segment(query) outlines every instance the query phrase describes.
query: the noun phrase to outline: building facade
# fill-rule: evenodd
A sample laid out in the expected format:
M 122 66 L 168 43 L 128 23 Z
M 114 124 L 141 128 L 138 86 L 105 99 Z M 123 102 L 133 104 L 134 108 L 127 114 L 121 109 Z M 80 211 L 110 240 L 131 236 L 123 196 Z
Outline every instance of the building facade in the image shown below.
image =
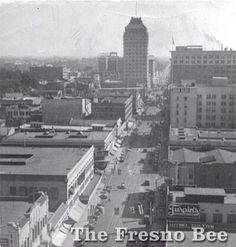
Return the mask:
M 181 188 L 171 188 L 168 192 L 167 217 L 167 230 L 173 230 L 192 231 L 192 227 L 202 227 L 206 230 L 210 230 L 218 232 L 223 230 L 229 232 L 234 232 L 236 224 L 236 212 L 235 214 L 236 205 L 235 194 L 227 193 L 224 189 L 212 188 L 193 188 L 189 187 Z
M 123 43 L 124 65 L 124 82 L 128 85 L 134 86 L 140 84 L 146 85 L 148 78 L 148 34 L 147 29 L 144 25 L 141 19 L 142 18 L 132 17 L 129 23 L 125 28 L 123 39 Z
M 133 102 L 133 97 L 132 95 L 130 96 L 113 96 L 107 97 L 97 98 L 97 101 L 92 102 L 92 119 L 96 120 L 97 119 L 117 120 L 117 119 L 121 118 L 123 123 L 124 122 L 128 122 L 132 117 L 132 113 L 133 109 L 132 110 Z
M 197 91 L 196 87 L 187 86 L 183 86 L 181 87 L 174 87 L 170 89 L 170 123 L 172 127 L 176 127 L 180 128 L 187 127 L 195 127 L 196 125 L 196 112 L 197 100 L 196 102 L 197 96 Z
M 182 128 L 187 127 L 211 128 L 234 129 L 236 126 L 235 120 L 236 120 L 236 105 L 235 101 L 236 95 L 236 89 L 235 85 L 228 84 L 228 78 L 216 78 L 216 77 L 212 79 L 212 83 L 207 85 L 187 85 L 175 86 L 171 87 L 170 92 L 170 121 L 172 127 Z
M 18 126 L 22 124 L 28 123 L 30 122 L 30 118 L 31 112 L 32 107 L 27 105 L 11 105 L 5 109 L 6 111 L 6 125 L 9 126 Z
M 149 88 L 153 88 L 154 84 L 154 81 L 156 73 L 155 58 L 154 56 L 149 56 L 148 59 L 148 82 L 149 82 L 148 86 Z
M 4 162 L 4 166 L 1 166 L 0 185 L 0 196 L 29 196 L 38 191 L 42 191 L 47 193 L 49 197 L 49 210 L 54 212 L 63 201 L 70 207 L 72 207 L 78 198 L 92 179 L 94 174 L 94 147 L 88 148 L 57 148 L 17 147 L 8 147 L 1 147 L 0 150 L 1 154 L 0 161 Z
M 235 180 L 236 174 L 236 153 L 229 151 L 218 149 L 213 150 L 204 152 L 193 151 L 188 149 L 183 148 L 176 150 L 170 150 L 169 153 L 170 172 L 169 175 L 173 180 L 175 184 L 179 185 L 188 186 L 192 186 L 214 188 L 220 188 L 229 189 L 236 188 L 236 184 Z
M 175 50 L 171 52 L 171 61 L 172 71 L 171 73 L 172 77 L 171 81 L 174 83 L 179 83 L 183 80 L 195 80 L 197 84 L 206 84 L 211 83 L 211 79 L 214 77 L 227 77 L 230 83 L 236 83 L 236 51 L 230 50 L 203 50 L 203 46 L 177 46 Z
M 68 98 L 63 99 L 44 99 L 42 102 L 42 110 L 43 122 L 46 124 L 54 124 L 69 125 L 70 120 L 73 119 L 82 119 L 86 116 L 90 115 L 91 113 L 91 104 L 89 100 L 88 99 L 74 98 Z
M 3 197 L 0 202 L 1 208 L 1 226 L 0 238 L 1 246 L 5 247 L 26 247 L 30 246 L 35 247 L 39 246 L 48 246 L 48 242 L 46 241 L 45 245 L 42 240 L 47 237 L 47 225 L 49 216 L 48 205 L 49 203 L 47 194 L 42 193 L 38 193 L 37 198 L 34 202 L 28 198 L 25 198 L 25 201 L 19 201 L 19 198 L 15 199 L 15 202 L 13 196 L 10 201 L 9 198 L 5 202 Z

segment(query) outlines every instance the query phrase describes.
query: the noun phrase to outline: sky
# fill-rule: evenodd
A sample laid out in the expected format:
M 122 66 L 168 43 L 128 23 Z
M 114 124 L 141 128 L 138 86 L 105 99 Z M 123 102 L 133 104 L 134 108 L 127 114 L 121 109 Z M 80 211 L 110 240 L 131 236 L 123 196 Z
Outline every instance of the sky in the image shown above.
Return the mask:
M 0 0 L 0 56 L 60 56 L 87 57 L 96 56 L 104 52 L 117 51 L 121 57 L 123 54 L 123 34 L 125 26 L 128 24 L 131 16 L 135 16 L 135 11 L 136 1 L 114 1 L 48 0 Z M 137 16 L 141 16 L 144 24 L 146 25 L 149 35 L 149 54 L 156 56 L 170 56 L 170 51 L 172 48 L 172 36 L 174 41 L 174 45 L 202 45 L 207 49 L 221 49 L 222 45 L 229 48 L 236 49 L 236 34 L 235 30 L 236 22 L 236 1 L 234 0 L 158 0 L 154 1 L 142 0 L 137 0 Z

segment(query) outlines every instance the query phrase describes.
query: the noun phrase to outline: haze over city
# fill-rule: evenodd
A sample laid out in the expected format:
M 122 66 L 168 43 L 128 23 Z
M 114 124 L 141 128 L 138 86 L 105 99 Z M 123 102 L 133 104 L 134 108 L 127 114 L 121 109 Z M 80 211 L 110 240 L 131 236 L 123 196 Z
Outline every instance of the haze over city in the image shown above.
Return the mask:
M 117 51 L 119 55 L 123 56 L 123 36 L 124 28 L 128 23 L 131 16 L 135 16 L 135 1 L 50 1 L 39 1 L 1 1 L 0 14 L 0 26 L 1 32 L 0 36 L 1 56 L 66 56 L 87 57 L 96 56 L 100 53 L 110 51 Z M 149 34 L 149 53 L 158 56 L 170 56 L 169 52 L 172 46 L 172 36 L 176 45 L 191 45 L 201 44 L 207 49 L 220 49 L 224 47 L 236 49 L 236 36 L 232 29 L 232 24 L 236 22 L 236 5 L 234 1 L 175 1 L 137 1 L 137 16 L 141 16 L 144 23 L 147 26 Z

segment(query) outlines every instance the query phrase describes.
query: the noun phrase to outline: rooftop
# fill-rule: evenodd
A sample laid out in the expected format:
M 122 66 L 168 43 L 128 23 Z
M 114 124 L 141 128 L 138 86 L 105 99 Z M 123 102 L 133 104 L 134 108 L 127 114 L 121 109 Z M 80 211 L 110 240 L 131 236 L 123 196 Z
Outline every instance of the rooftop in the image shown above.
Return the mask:
M 116 125 L 117 121 L 118 120 L 89 120 L 77 119 L 73 119 L 70 121 L 70 125 L 75 126 L 88 126 L 99 125 L 103 125 L 107 127 L 112 127 Z
M 99 98 L 99 103 L 125 103 L 126 101 L 130 96 L 116 96 L 118 97 L 114 96 L 109 96 L 111 97 L 107 96 L 109 97 L 103 97 Z
M 201 188 L 197 187 L 199 188 L 189 187 L 185 187 L 184 190 L 185 195 L 196 195 L 213 196 L 224 196 L 225 198 L 226 194 L 224 189 L 212 188 Z
M 169 136 L 170 142 L 170 144 L 175 144 L 179 143 L 184 144 L 190 143 L 194 145 L 204 144 L 219 145 L 219 146 L 224 145 L 222 146 L 229 145 L 236 145 L 236 131 L 234 130 L 210 130 L 191 128 L 182 128 L 180 129 L 176 128 L 172 128 L 171 127 Z
M 0 174 L 38 175 L 57 175 L 66 176 L 68 173 L 76 164 L 83 156 L 88 150 L 88 148 L 44 148 L 26 147 L 0 146 Z
M 131 17 L 131 19 L 129 23 L 126 27 L 125 29 L 142 29 L 146 30 L 147 29 L 143 23 L 141 17 Z
M 32 205 L 31 203 L 22 201 L 0 201 L 0 204 L 1 226 L 8 224 L 10 222 L 18 223 L 22 224 L 23 223 L 23 219 L 22 219 L 25 213 L 29 210 Z
M 170 191 L 173 197 L 172 201 L 175 202 L 181 202 L 181 203 L 185 202 L 185 196 L 188 195 L 194 195 L 213 196 L 219 196 L 224 197 L 224 204 L 236 204 L 236 194 L 234 193 L 226 193 L 224 189 L 214 188 L 199 188 L 185 187 L 184 190 L 174 190 Z
M 234 152 L 224 150 L 220 149 L 217 149 L 205 152 L 199 152 L 190 150 L 185 148 L 180 148 L 182 149 L 174 150 L 170 150 L 168 161 L 174 164 L 177 162 L 178 163 L 199 163 L 203 164 L 220 163 L 232 163 L 236 162 L 236 153 Z
M 55 132 L 50 132 L 50 130 L 46 132 L 45 131 L 35 132 L 37 131 L 23 132 L 18 132 L 10 136 L 6 137 L 2 140 L 2 145 L 31 145 L 38 146 L 36 145 L 43 146 L 77 146 L 85 144 L 88 145 L 94 145 L 103 143 L 106 138 L 110 133 L 110 131 L 75 131 L 73 127 L 70 132 L 68 129 L 67 131 L 63 130 Z

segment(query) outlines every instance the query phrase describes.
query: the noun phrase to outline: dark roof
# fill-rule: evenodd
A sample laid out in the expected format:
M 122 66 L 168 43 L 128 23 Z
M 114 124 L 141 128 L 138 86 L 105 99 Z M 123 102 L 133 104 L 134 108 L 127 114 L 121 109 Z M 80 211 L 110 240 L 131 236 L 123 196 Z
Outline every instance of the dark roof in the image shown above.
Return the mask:
M 87 120 L 77 119 L 73 119 L 70 121 L 70 125 L 73 126 L 92 126 L 97 124 L 100 125 L 104 125 L 108 127 L 114 127 L 116 125 L 117 121 L 118 120 Z
M 129 24 L 125 27 L 126 31 L 128 29 L 142 29 L 147 30 L 147 29 L 143 23 L 141 17 L 131 17 Z
M 184 190 L 185 195 L 195 195 L 212 196 L 226 196 L 225 190 L 224 189 L 212 188 L 197 188 L 189 187 L 185 187 Z

